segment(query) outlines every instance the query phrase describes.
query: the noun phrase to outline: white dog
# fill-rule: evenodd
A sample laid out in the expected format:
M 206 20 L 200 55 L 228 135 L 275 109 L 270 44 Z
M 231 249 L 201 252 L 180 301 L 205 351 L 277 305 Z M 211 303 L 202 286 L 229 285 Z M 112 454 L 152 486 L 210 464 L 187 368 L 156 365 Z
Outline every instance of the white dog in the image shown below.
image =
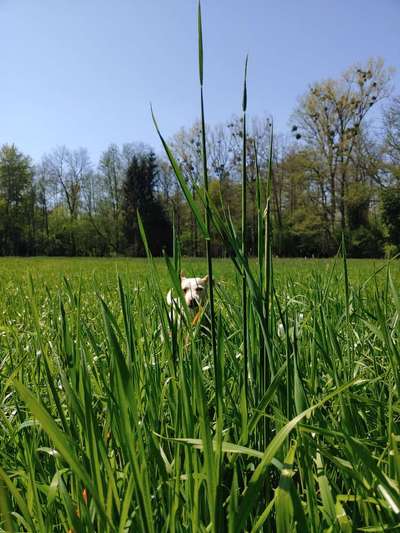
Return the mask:
M 198 277 L 187 278 L 182 272 L 180 278 L 181 283 L 181 287 L 186 304 L 190 312 L 193 313 L 194 317 L 192 324 L 196 324 L 198 318 L 200 317 L 202 308 L 203 308 L 207 298 L 208 280 L 208 275 L 202 278 Z M 172 295 L 172 290 L 170 290 L 167 295 L 167 302 L 173 309 L 177 310 L 178 315 L 182 315 L 183 310 L 181 301 Z M 175 312 L 171 315 L 174 316 Z M 180 322 L 179 317 L 178 320 Z

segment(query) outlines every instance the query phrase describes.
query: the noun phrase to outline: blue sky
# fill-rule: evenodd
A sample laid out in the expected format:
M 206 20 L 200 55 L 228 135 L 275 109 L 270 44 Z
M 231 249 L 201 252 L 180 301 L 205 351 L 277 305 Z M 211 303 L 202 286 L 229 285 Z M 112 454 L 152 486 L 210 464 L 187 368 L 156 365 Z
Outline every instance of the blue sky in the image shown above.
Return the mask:
M 162 131 L 168 138 L 182 126 L 190 126 L 198 116 L 199 102 L 197 65 L 196 0 L 0 0 L 0 48 L 2 53 L 0 87 L 0 143 L 11 142 L 38 161 L 44 153 L 63 143 L 70 148 L 87 147 L 94 163 L 109 143 L 144 142 L 161 151 L 150 115 L 148 103 L 152 103 Z M 329 77 L 335 77 L 353 63 L 379 56 L 396 69 L 394 80 L 396 93 L 400 93 L 400 0 L 240 0 L 202 0 L 205 49 L 205 90 L 207 119 L 212 124 L 221 122 L 240 111 L 244 57 L 249 53 L 248 96 L 248 114 L 272 113 L 278 130 L 284 132 L 298 97 L 305 92 L 310 83 Z

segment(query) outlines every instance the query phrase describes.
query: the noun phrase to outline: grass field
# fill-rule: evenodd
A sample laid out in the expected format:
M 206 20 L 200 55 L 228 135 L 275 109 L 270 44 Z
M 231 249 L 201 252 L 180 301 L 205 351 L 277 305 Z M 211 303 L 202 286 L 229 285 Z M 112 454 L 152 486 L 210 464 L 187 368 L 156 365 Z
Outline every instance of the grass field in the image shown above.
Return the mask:
M 58 258 L 39 257 L 33 258 L 0 258 L 0 283 L 24 283 L 30 275 L 41 284 L 46 283 L 52 287 L 60 285 L 64 276 L 71 280 L 83 279 L 90 282 L 94 279 L 102 283 L 114 283 L 117 274 L 128 279 L 133 283 L 145 281 L 148 271 L 148 264 L 146 259 L 138 258 Z M 292 278 L 297 281 L 301 281 L 304 275 L 308 275 L 315 271 L 324 275 L 329 273 L 335 261 L 334 259 L 314 259 L 289 258 L 285 259 L 275 259 L 275 265 L 274 274 L 277 280 Z M 375 260 L 353 259 L 348 261 L 349 276 L 351 281 L 360 284 L 371 275 L 386 265 L 386 260 Z M 235 270 L 230 259 L 214 259 L 214 266 L 217 280 L 227 283 L 233 280 Z M 182 267 L 188 275 L 206 272 L 207 268 L 206 260 L 201 258 L 182 258 Z M 164 259 L 154 259 L 161 276 L 164 289 L 169 288 L 166 265 Z M 400 264 L 396 261 L 391 264 L 391 274 L 395 277 L 400 276 Z M 339 258 L 335 274 L 339 279 L 343 274 Z M 381 274 L 380 279 L 385 276 Z
M 348 260 L 348 280 L 342 260 L 273 260 L 273 285 L 266 339 L 250 301 L 248 320 L 248 382 L 244 384 L 241 285 L 230 260 L 215 260 L 218 367 L 214 367 L 209 336 L 200 329 L 169 324 L 164 292 L 175 282 L 164 260 L 120 259 L 0 259 L 0 405 L 0 527 L 5 531 L 313 531 L 394 531 L 400 527 L 399 397 L 399 262 Z M 205 274 L 206 261 L 182 258 L 182 268 L 188 273 Z M 266 383 L 262 383 L 262 346 L 267 354 Z

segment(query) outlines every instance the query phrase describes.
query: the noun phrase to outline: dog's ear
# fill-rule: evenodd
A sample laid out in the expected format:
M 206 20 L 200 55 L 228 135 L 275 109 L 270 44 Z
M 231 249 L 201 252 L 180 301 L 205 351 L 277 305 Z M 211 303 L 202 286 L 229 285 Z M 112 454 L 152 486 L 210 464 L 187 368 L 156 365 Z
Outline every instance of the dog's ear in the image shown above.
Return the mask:
M 207 274 L 205 277 L 201 278 L 201 280 L 202 284 L 206 285 L 207 284 L 209 279 Z
M 186 278 L 184 271 L 181 271 L 180 274 L 180 278 L 181 280 Z

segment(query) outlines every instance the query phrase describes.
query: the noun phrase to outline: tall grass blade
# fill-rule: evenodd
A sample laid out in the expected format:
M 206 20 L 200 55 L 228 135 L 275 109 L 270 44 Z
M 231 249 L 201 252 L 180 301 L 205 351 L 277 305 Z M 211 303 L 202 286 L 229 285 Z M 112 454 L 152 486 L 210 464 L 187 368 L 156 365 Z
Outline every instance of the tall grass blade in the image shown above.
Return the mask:
M 242 118 L 243 122 L 242 131 L 242 202 L 241 206 L 242 212 L 241 232 L 242 248 L 242 253 L 243 261 L 247 262 L 247 140 L 246 121 L 247 99 L 247 73 L 248 57 L 246 56 L 244 72 L 243 92 L 242 103 Z M 245 404 L 244 409 L 248 409 L 249 396 L 248 389 L 248 376 L 249 368 L 248 345 L 248 332 L 247 287 L 245 270 L 242 270 L 242 313 L 243 327 L 242 331 L 243 339 L 243 375 L 244 397 Z

